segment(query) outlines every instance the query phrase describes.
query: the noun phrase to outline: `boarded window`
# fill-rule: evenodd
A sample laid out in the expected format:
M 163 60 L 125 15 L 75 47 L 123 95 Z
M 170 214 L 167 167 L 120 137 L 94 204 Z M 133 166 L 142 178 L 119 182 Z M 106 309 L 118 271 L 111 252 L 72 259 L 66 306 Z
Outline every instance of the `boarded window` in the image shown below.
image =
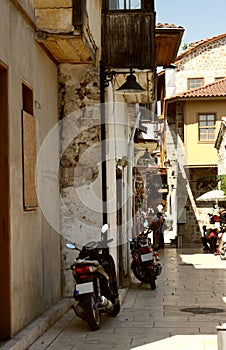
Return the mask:
M 25 210 L 35 210 L 38 205 L 36 190 L 36 131 L 36 122 L 35 118 L 32 114 L 33 110 L 33 105 L 32 101 L 33 97 L 32 91 L 23 84 L 23 110 L 22 115 L 23 137 L 23 204 Z

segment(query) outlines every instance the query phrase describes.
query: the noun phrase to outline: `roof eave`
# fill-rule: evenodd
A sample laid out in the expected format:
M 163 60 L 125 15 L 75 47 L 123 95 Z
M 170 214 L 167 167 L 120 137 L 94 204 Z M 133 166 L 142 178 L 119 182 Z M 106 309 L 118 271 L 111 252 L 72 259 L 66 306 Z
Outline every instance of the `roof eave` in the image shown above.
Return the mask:
M 226 99 L 226 95 L 224 96 L 208 96 L 200 97 L 202 96 L 192 97 L 186 97 L 174 96 L 166 98 L 165 97 L 165 101 L 169 103 L 176 102 L 188 101 L 209 100 L 224 100 Z

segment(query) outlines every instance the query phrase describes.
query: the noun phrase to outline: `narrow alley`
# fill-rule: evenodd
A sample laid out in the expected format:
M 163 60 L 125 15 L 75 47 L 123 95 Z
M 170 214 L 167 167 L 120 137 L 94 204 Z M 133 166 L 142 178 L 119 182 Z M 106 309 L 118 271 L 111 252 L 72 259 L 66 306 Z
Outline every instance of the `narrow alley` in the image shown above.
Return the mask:
M 52 327 L 45 333 L 31 346 L 28 350 L 88 350 L 102 350 L 110 349 L 125 350 L 129 349 L 144 350 L 168 350 L 172 349 L 183 350 L 192 348 L 196 350 L 217 350 L 217 331 L 216 327 L 226 322 L 226 261 L 222 261 L 219 256 L 203 253 L 201 248 L 183 248 L 179 249 L 169 247 L 159 251 L 160 259 L 163 264 L 163 271 L 157 280 L 157 289 L 153 292 L 148 285 L 141 285 L 136 279 L 128 291 L 122 304 L 120 313 L 115 319 L 103 314 L 100 330 L 93 332 L 89 331 L 87 324 L 77 317 L 71 309 Z

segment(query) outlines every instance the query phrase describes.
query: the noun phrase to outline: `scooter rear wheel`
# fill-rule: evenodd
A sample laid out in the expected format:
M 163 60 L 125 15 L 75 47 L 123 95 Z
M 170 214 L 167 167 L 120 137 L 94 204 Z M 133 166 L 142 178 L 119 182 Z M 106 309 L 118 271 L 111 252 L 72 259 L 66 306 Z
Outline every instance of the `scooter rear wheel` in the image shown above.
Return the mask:
M 95 331 L 99 329 L 100 328 L 101 318 L 100 310 L 97 307 L 97 303 L 96 299 L 95 294 L 90 294 L 90 295 L 86 297 L 90 299 L 85 303 L 84 307 L 86 320 L 89 326 L 90 330 Z
M 151 290 L 155 290 L 156 288 L 156 278 L 155 274 L 153 270 L 150 270 L 149 272 L 150 284 Z
M 119 299 L 116 299 L 112 310 L 109 311 L 108 314 L 113 317 L 115 317 L 120 311 L 120 303 Z
M 141 268 L 138 266 L 133 266 L 132 269 L 135 276 L 140 282 L 145 283 L 149 283 L 146 281 L 145 274 L 145 270 L 144 272 L 143 268 Z

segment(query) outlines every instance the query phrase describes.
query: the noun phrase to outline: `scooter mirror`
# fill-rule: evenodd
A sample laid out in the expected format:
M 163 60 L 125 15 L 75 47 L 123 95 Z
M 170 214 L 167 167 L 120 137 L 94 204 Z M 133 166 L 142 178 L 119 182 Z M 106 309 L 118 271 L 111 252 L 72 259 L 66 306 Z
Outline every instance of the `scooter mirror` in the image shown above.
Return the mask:
M 104 224 L 102 227 L 101 231 L 103 234 L 106 233 L 109 227 L 108 224 Z
M 75 245 L 70 243 L 66 243 L 66 247 L 70 249 L 76 249 Z

